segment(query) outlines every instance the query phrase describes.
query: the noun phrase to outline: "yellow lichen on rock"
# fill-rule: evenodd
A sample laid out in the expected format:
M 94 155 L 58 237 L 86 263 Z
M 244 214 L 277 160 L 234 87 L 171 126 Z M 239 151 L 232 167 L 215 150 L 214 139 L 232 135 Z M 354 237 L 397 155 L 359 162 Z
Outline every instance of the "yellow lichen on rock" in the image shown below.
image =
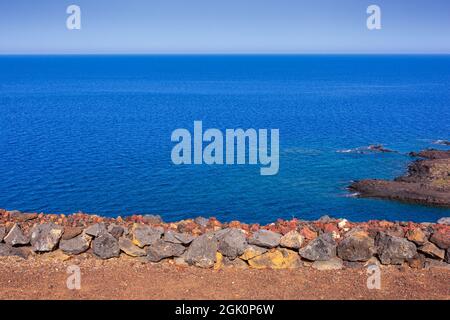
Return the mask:
M 282 248 L 278 249 L 274 249 L 270 251 L 258 256 L 248 260 L 250 267 L 257 269 L 263 269 L 267 268 L 276 269 L 285 269 L 296 268 L 300 267 L 300 258 L 297 252 L 287 249 Z
M 220 252 L 216 252 L 216 262 L 214 264 L 214 270 L 217 270 L 223 267 L 223 256 Z

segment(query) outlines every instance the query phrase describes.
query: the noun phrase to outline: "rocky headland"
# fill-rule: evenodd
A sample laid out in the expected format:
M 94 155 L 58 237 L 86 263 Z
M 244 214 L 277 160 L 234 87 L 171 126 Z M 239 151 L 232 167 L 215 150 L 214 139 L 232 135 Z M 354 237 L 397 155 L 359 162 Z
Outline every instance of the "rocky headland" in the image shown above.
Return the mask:
M 363 268 L 369 264 L 408 266 L 412 268 L 427 268 L 432 267 L 449 268 L 450 218 L 444 218 L 435 223 L 394 222 L 376 220 L 358 223 L 326 216 L 316 221 L 306 221 L 294 219 L 289 221 L 282 220 L 263 226 L 238 222 L 222 223 L 214 218 L 198 218 L 166 223 L 157 215 L 135 215 L 122 218 L 109 218 L 81 213 L 68 215 L 25 213 L 14 211 L 0 210 L 0 256 L 14 256 L 23 259 L 43 259 L 47 257 L 69 260 L 79 256 L 89 259 L 102 260 L 128 258 L 151 264 L 168 263 L 173 265 L 217 269 L 232 267 L 237 268 L 270 269 L 293 269 L 307 267 L 319 270 L 333 270 L 349 268 Z
M 349 186 L 349 190 L 357 192 L 358 196 L 387 199 L 413 203 L 446 207 L 450 207 L 450 150 L 441 150 L 429 149 L 418 152 L 411 152 L 409 156 L 423 158 L 419 160 L 413 161 L 409 166 L 406 174 L 397 178 L 392 181 L 376 179 L 367 179 L 354 182 Z

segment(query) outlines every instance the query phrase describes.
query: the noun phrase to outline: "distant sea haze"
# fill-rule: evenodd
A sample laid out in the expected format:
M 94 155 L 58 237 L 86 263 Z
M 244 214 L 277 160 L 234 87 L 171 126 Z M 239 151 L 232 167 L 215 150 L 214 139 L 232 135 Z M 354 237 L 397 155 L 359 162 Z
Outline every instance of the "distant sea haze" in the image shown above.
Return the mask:
M 251 56 L 191 55 L 184 56 L 0 56 L 0 208 L 53 213 L 69 213 L 79 211 L 111 216 L 139 213 L 160 214 L 167 222 L 198 216 L 214 216 L 223 221 L 236 220 L 265 223 L 281 218 L 315 219 L 325 214 L 355 221 L 374 219 L 433 221 L 450 214 L 450 210 L 381 200 L 355 198 L 345 189 L 352 181 L 365 178 L 393 178 L 404 173 L 411 159 L 406 153 L 430 147 L 448 149 L 446 145 L 433 145 L 433 140 L 450 140 L 450 55 L 385 55 Z M 171 160 L 171 133 L 178 128 L 192 129 L 195 120 L 202 121 L 205 127 L 223 130 L 230 128 L 276 128 L 280 130 L 278 174 L 270 176 L 259 175 L 260 166 L 238 165 L 175 165 Z M 377 144 L 398 152 L 393 153 L 371 152 L 354 152 Z

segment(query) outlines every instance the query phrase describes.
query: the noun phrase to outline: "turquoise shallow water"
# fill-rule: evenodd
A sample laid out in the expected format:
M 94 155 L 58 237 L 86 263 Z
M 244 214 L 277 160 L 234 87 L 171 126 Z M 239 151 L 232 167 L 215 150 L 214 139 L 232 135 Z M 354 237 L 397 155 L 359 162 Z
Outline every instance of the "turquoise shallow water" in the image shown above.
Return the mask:
M 284 218 L 314 219 L 326 214 L 358 221 L 375 218 L 397 220 L 432 221 L 450 214 L 449 210 L 377 200 L 351 198 L 345 188 L 351 180 L 366 178 L 392 178 L 403 173 L 410 159 L 406 152 L 434 146 L 431 141 L 450 138 L 450 56 L 30 56 L 14 57 L 2 56 L 0 62 L 0 208 L 70 214 L 78 210 L 106 215 L 122 215 L 136 213 L 158 213 L 169 221 L 200 215 L 215 216 L 224 221 L 239 220 L 264 223 Z M 204 128 L 278 128 L 280 132 L 280 170 L 277 176 L 259 176 L 259 166 L 176 166 L 171 163 L 171 132 L 178 127 L 193 130 L 193 120 L 202 120 Z M 379 142 L 400 153 L 378 154 L 341 153 L 337 151 L 365 146 Z

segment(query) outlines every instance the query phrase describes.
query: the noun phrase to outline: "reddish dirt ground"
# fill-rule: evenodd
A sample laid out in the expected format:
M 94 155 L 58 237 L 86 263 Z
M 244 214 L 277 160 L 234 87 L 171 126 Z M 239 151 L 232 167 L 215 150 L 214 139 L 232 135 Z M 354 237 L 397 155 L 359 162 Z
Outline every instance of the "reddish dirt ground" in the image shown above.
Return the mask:
M 266 270 L 236 269 L 206 270 L 193 267 L 181 267 L 166 263 L 152 264 L 125 258 L 103 261 L 93 258 L 75 258 L 64 262 L 54 257 L 46 259 L 45 256 L 26 260 L 14 257 L 0 257 L 0 299 L 445 299 L 450 300 L 450 269 L 434 268 L 427 270 L 420 270 L 390 266 L 381 268 L 381 290 L 366 288 L 367 275 L 365 269 L 347 269 L 335 271 L 318 271 L 307 267 L 294 270 Z M 67 290 L 67 267 L 74 264 L 79 265 L 81 272 L 81 290 Z

